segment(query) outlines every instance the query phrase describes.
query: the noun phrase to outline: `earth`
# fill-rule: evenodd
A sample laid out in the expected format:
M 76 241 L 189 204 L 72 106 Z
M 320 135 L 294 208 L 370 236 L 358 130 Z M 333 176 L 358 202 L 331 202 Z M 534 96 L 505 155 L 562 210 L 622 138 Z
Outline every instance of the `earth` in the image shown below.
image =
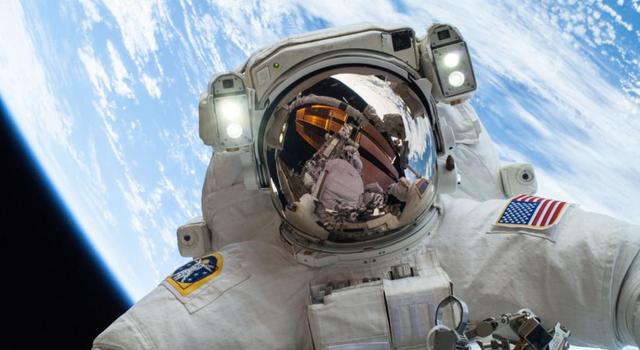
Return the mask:
M 460 28 L 470 48 L 479 87 L 472 102 L 498 148 L 502 162 L 528 162 L 535 165 L 540 187 L 538 194 L 577 203 L 584 208 L 640 224 L 640 136 L 640 0 L 536 1 L 397 1 L 373 0 L 355 1 L 178 1 L 148 0 L 132 3 L 113 0 L 0 2 L 0 92 L 12 124 L 88 244 L 131 303 L 137 301 L 186 260 L 177 253 L 175 230 L 179 225 L 200 214 L 200 196 L 205 170 L 213 151 L 198 139 L 197 99 L 214 73 L 236 68 L 255 50 L 292 35 L 333 26 L 362 22 L 408 25 L 422 36 L 431 22 L 448 22 Z

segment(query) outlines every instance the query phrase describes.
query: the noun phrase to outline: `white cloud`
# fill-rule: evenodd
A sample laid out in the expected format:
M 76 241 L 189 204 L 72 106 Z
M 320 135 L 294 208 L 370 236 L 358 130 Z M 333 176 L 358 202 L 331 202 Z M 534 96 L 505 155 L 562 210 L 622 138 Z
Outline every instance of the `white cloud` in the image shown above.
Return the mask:
M 86 30 L 90 29 L 94 23 L 98 23 L 103 20 L 96 5 L 92 0 L 80 0 L 80 3 L 82 6 L 86 15 L 86 19 L 82 23 L 82 27 Z
M 88 143 L 90 173 L 93 175 L 92 178 L 94 181 L 94 188 L 98 190 L 101 195 L 106 195 L 108 190 L 106 185 L 104 181 L 102 169 L 98 156 L 96 149 L 95 139 L 91 136 Z
M 541 118 L 539 116 L 535 116 L 524 107 L 522 105 L 519 101 L 512 97 L 505 97 L 504 108 L 509 108 L 513 109 L 515 116 L 521 119 L 521 121 L 534 130 L 542 137 L 547 139 L 555 137 L 549 128 L 541 122 Z
M 111 66 L 113 74 L 113 83 L 115 92 L 123 96 L 130 98 L 134 98 L 134 95 L 132 91 L 127 82 L 131 82 L 131 78 L 117 50 L 109 39 L 107 42 L 107 48 L 111 62 Z
M 420 16 L 416 13 L 409 15 L 401 13 L 395 9 L 390 1 L 380 0 L 352 1 L 330 1 L 296 1 L 306 12 L 323 19 L 332 25 L 345 25 L 362 22 L 372 23 L 378 25 L 399 24 L 410 25 L 416 27 L 421 23 L 425 23 L 426 19 L 415 20 Z M 424 12 L 430 9 L 432 3 L 418 2 L 416 7 L 422 8 Z
M 289 3 L 276 0 L 266 1 L 247 1 L 242 3 L 235 1 L 219 1 L 215 3 L 217 13 L 215 20 L 225 40 L 233 44 L 247 55 L 251 54 L 260 47 L 280 39 L 286 33 L 297 32 L 304 28 L 305 24 L 293 2 Z
M 118 25 L 125 46 L 131 57 L 140 70 L 149 59 L 149 56 L 155 53 L 158 49 L 158 43 L 156 39 L 156 34 L 167 16 L 164 2 L 160 0 L 150 0 L 138 1 L 133 5 L 127 1 L 109 0 L 102 0 L 104 5 L 115 19 Z
M 147 263 L 147 266 L 152 270 L 154 274 L 153 278 L 157 281 L 161 280 L 162 276 L 157 266 L 157 262 L 155 258 L 157 254 L 157 249 L 153 239 L 145 232 L 144 227 L 141 222 L 139 222 L 138 218 L 134 216 L 132 219 L 132 226 L 139 227 L 137 231 L 139 233 L 138 237 L 138 241 L 141 248 L 141 251 Z
M 185 28 L 188 41 L 190 45 L 188 53 L 193 52 L 199 60 L 190 62 L 192 67 L 196 67 L 201 64 L 210 66 L 213 71 L 222 71 L 226 69 L 223 59 L 218 49 L 219 44 L 216 39 L 216 33 L 218 26 L 216 22 L 210 14 L 205 14 L 201 16 L 193 14 L 190 16 L 185 16 L 186 25 Z M 188 10 L 183 8 L 185 12 Z
M 598 0 L 596 3 L 596 6 L 611 16 L 615 21 L 617 23 L 624 27 L 627 31 L 631 31 L 633 30 L 633 26 L 629 23 L 623 20 L 621 15 L 618 13 L 611 7 L 605 4 L 602 0 Z M 620 7 L 622 4 L 619 3 Z
M 114 108 L 113 107 L 108 100 L 107 95 L 111 90 L 111 80 L 104 66 L 95 55 L 93 47 L 87 45 L 82 48 L 78 49 L 78 55 L 85 68 L 87 74 L 94 89 L 95 94 L 99 97 L 99 107 L 104 113 L 114 119 L 114 117 L 110 110 Z
M 40 61 L 32 38 L 25 22 L 25 15 L 20 4 L 16 2 L 1 1 L 0 6 L 0 32 L 4 33 L 3 38 L 0 42 L 0 90 L 3 99 L 7 104 L 13 114 L 18 117 L 17 121 L 22 131 L 41 159 L 46 159 L 47 145 L 43 144 L 44 140 L 53 140 L 64 147 L 68 147 L 68 138 L 73 128 L 73 118 L 62 109 L 54 95 L 46 71 Z
M 99 99 L 93 102 L 94 107 L 100 117 L 103 124 L 106 137 L 114 156 L 122 166 L 126 166 L 125 153 L 124 149 L 120 141 L 120 136 L 117 131 L 117 126 L 113 124 L 117 118 L 114 112 L 116 106 L 111 97 L 112 86 L 113 84 L 106 68 L 96 56 L 94 50 L 91 46 L 86 45 L 78 50 L 78 55 L 83 65 L 93 87 L 93 92 Z
M 155 98 L 158 99 L 162 96 L 161 91 L 158 85 L 158 80 L 153 78 L 152 78 L 145 73 L 143 73 L 142 78 L 142 82 L 150 96 Z
M 159 187 L 163 193 L 170 194 L 182 212 L 188 215 L 192 215 L 196 206 L 193 202 L 188 201 L 185 195 L 185 190 L 181 187 L 175 186 L 171 179 L 167 175 L 165 172 L 165 168 L 162 163 L 158 162 L 158 168 L 161 179 L 159 183 Z

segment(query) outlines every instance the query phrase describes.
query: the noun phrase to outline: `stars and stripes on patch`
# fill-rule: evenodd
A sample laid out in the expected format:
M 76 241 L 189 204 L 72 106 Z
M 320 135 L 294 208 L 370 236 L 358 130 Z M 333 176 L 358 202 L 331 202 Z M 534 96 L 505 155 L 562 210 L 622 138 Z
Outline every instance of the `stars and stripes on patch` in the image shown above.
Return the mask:
M 429 182 L 426 178 L 421 178 L 416 181 L 415 186 L 418 191 L 419 195 L 422 196 L 428 188 Z
M 184 297 L 190 294 L 220 274 L 223 264 L 223 259 L 221 253 L 214 253 L 195 259 L 177 269 L 171 276 L 167 277 L 166 282 L 176 291 L 182 296 Z
M 501 227 L 524 228 L 539 230 L 544 230 L 553 226 L 559 222 L 566 210 L 570 205 L 569 203 L 557 200 L 527 195 L 519 195 L 510 199 L 504 208 L 495 225 Z

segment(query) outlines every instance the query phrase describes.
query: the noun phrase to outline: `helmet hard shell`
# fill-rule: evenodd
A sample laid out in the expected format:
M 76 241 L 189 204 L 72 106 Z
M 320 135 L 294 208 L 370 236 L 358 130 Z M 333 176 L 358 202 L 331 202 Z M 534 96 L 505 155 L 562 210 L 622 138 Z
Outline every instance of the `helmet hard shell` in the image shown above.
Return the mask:
M 437 114 L 436 103 L 461 103 L 472 96 L 476 86 L 470 59 L 463 38 L 454 27 L 437 24 L 428 29 L 426 36 L 418 38 L 411 28 L 399 26 L 386 27 L 365 24 L 324 30 L 286 39 L 255 53 L 236 71 L 217 74 L 201 97 L 199 107 L 199 128 L 201 140 L 218 152 L 237 153 L 241 168 L 240 173 L 247 190 L 270 190 L 273 203 L 283 221 L 280 232 L 284 241 L 290 243 L 298 261 L 314 267 L 341 261 L 366 261 L 407 249 L 437 224 L 440 211 L 434 205 L 437 193 L 455 192 L 459 179 L 451 154 L 454 144 L 453 131 Z M 456 69 L 466 76 L 461 86 L 449 86 L 442 78 L 452 73 L 439 57 L 451 51 L 462 57 Z

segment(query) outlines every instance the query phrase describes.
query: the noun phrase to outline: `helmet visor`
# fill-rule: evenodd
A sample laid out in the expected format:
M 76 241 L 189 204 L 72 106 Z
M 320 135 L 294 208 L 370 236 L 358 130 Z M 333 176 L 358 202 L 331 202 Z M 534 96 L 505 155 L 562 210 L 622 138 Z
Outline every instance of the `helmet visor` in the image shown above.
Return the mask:
M 271 154 L 269 167 L 273 188 L 284 218 L 296 230 L 313 239 L 342 243 L 361 242 L 384 237 L 414 222 L 432 203 L 435 191 L 436 148 L 427 109 L 401 79 L 383 74 L 362 74 L 342 73 L 329 76 L 306 88 L 292 91 L 294 97 L 281 101 L 275 119 L 283 122 L 271 124 L 279 131 L 267 153 Z

